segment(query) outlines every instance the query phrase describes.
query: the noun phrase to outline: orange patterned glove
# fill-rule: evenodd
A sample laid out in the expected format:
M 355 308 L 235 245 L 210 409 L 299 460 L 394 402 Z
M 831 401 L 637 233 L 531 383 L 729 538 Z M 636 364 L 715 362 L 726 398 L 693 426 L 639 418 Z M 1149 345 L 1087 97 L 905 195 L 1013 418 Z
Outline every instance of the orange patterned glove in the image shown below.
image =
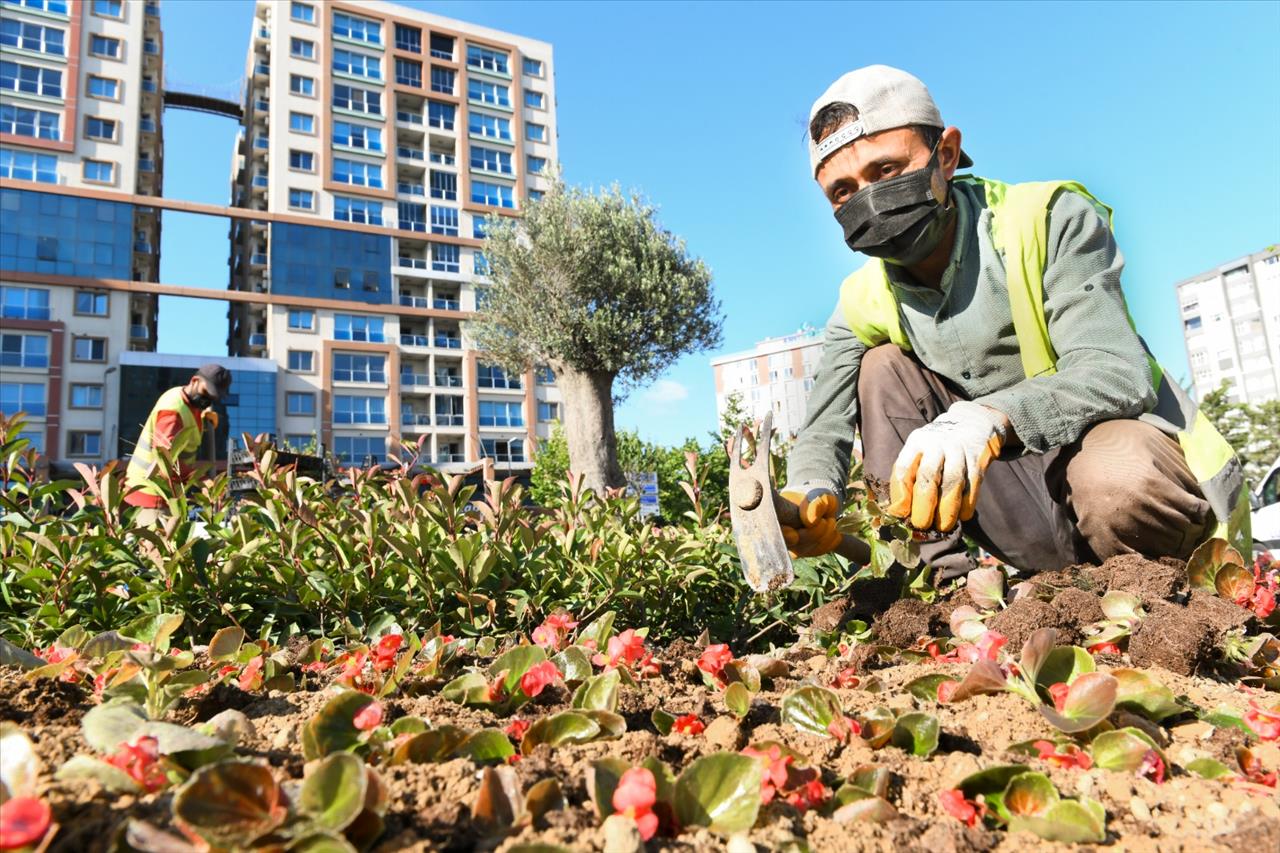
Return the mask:
M 827 488 L 815 488 L 807 491 L 785 490 L 780 493 L 783 498 L 799 507 L 801 526 L 791 527 L 785 524 L 781 525 L 784 540 L 792 557 L 813 557 L 832 552 L 842 542 L 842 534 L 836 530 L 836 522 L 840 501 L 833 491 Z

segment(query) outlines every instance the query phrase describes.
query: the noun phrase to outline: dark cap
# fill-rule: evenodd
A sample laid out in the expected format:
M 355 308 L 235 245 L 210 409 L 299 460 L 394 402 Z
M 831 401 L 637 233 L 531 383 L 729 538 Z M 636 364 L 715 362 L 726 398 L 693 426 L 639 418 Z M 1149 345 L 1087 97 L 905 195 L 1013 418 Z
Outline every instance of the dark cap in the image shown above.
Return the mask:
M 229 390 L 232 382 L 232 374 L 224 367 L 215 363 L 209 363 L 200 368 L 195 375 L 205 380 L 210 390 L 210 394 L 216 402 L 221 399 Z

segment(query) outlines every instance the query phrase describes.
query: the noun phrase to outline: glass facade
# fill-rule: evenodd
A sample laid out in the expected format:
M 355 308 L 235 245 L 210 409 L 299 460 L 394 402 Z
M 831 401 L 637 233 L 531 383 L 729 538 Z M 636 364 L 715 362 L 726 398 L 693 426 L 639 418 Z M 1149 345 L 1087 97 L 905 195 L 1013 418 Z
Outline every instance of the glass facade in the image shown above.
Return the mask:
M 0 270 L 12 272 L 31 272 L 97 278 L 132 279 L 133 209 L 132 204 L 3 188 L 0 192 L 0 216 L 6 223 L 0 234 Z
M 386 236 L 288 223 L 271 223 L 271 244 L 272 292 L 282 295 L 306 296 L 389 305 L 393 300 L 391 276 L 391 240 Z M 335 285 L 339 269 L 349 272 L 349 281 L 361 282 L 361 287 L 340 287 Z

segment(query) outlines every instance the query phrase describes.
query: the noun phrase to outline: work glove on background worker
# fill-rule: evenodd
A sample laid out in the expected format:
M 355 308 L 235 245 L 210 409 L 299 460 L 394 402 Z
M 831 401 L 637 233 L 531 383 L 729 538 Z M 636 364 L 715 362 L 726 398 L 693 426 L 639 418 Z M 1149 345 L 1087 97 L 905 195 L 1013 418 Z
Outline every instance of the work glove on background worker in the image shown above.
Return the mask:
M 884 509 L 890 515 L 907 520 L 915 529 L 948 532 L 960 521 L 968 521 L 974 515 L 983 477 L 990 462 L 998 456 L 1007 439 L 1007 419 L 1002 413 L 973 402 L 957 401 L 944 413 L 928 424 L 913 431 L 908 437 L 894 464 L 890 480 L 890 504 Z
M 798 507 L 802 526 L 795 528 L 782 524 L 781 528 L 784 540 L 792 557 L 814 557 L 834 551 L 842 541 L 842 534 L 836 530 L 836 520 L 840 507 L 840 500 L 832 489 L 825 487 L 807 489 L 788 487 L 780 493 L 783 498 Z

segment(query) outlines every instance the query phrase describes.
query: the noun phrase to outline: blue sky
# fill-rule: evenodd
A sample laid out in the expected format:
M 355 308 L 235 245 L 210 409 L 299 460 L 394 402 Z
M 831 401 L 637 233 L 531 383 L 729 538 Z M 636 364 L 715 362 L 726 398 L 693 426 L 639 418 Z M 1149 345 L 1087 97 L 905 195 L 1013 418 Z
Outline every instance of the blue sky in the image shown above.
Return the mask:
M 555 48 L 561 162 L 568 182 L 639 189 L 661 207 L 663 222 L 710 264 L 725 313 L 723 353 L 749 348 L 759 339 L 826 322 L 841 279 L 862 261 L 843 245 L 838 228 L 808 173 L 803 131 L 809 104 L 837 75 L 860 65 L 883 63 L 907 69 L 927 82 L 946 120 L 961 128 L 977 174 L 1009 181 L 1075 178 L 1115 208 L 1117 237 L 1127 260 L 1125 290 L 1139 330 L 1174 377 L 1188 375 L 1173 283 L 1280 240 L 1280 50 L 1280 3 L 883 3 L 837 4 L 409 2 L 405 5 L 549 41 Z M 167 81 L 235 89 L 242 71 L 252 15 L 251 0 L 168 0 L 163 7 Z M 618 410 L 618 424 L 664 444 L 704 435 L 716 425 L 710 352 L 686 356 L 649 389 L 637 391 Z M 165 115 L 166 196 L 226 204 L 234 126 L 228 120 L 171 110 Z M 162 249 L 162 281 L 225 288 L 226 222 L 166 213 Z M 225 318 L 219 303 L 163 298 L 160 350 L 225 354 Z

